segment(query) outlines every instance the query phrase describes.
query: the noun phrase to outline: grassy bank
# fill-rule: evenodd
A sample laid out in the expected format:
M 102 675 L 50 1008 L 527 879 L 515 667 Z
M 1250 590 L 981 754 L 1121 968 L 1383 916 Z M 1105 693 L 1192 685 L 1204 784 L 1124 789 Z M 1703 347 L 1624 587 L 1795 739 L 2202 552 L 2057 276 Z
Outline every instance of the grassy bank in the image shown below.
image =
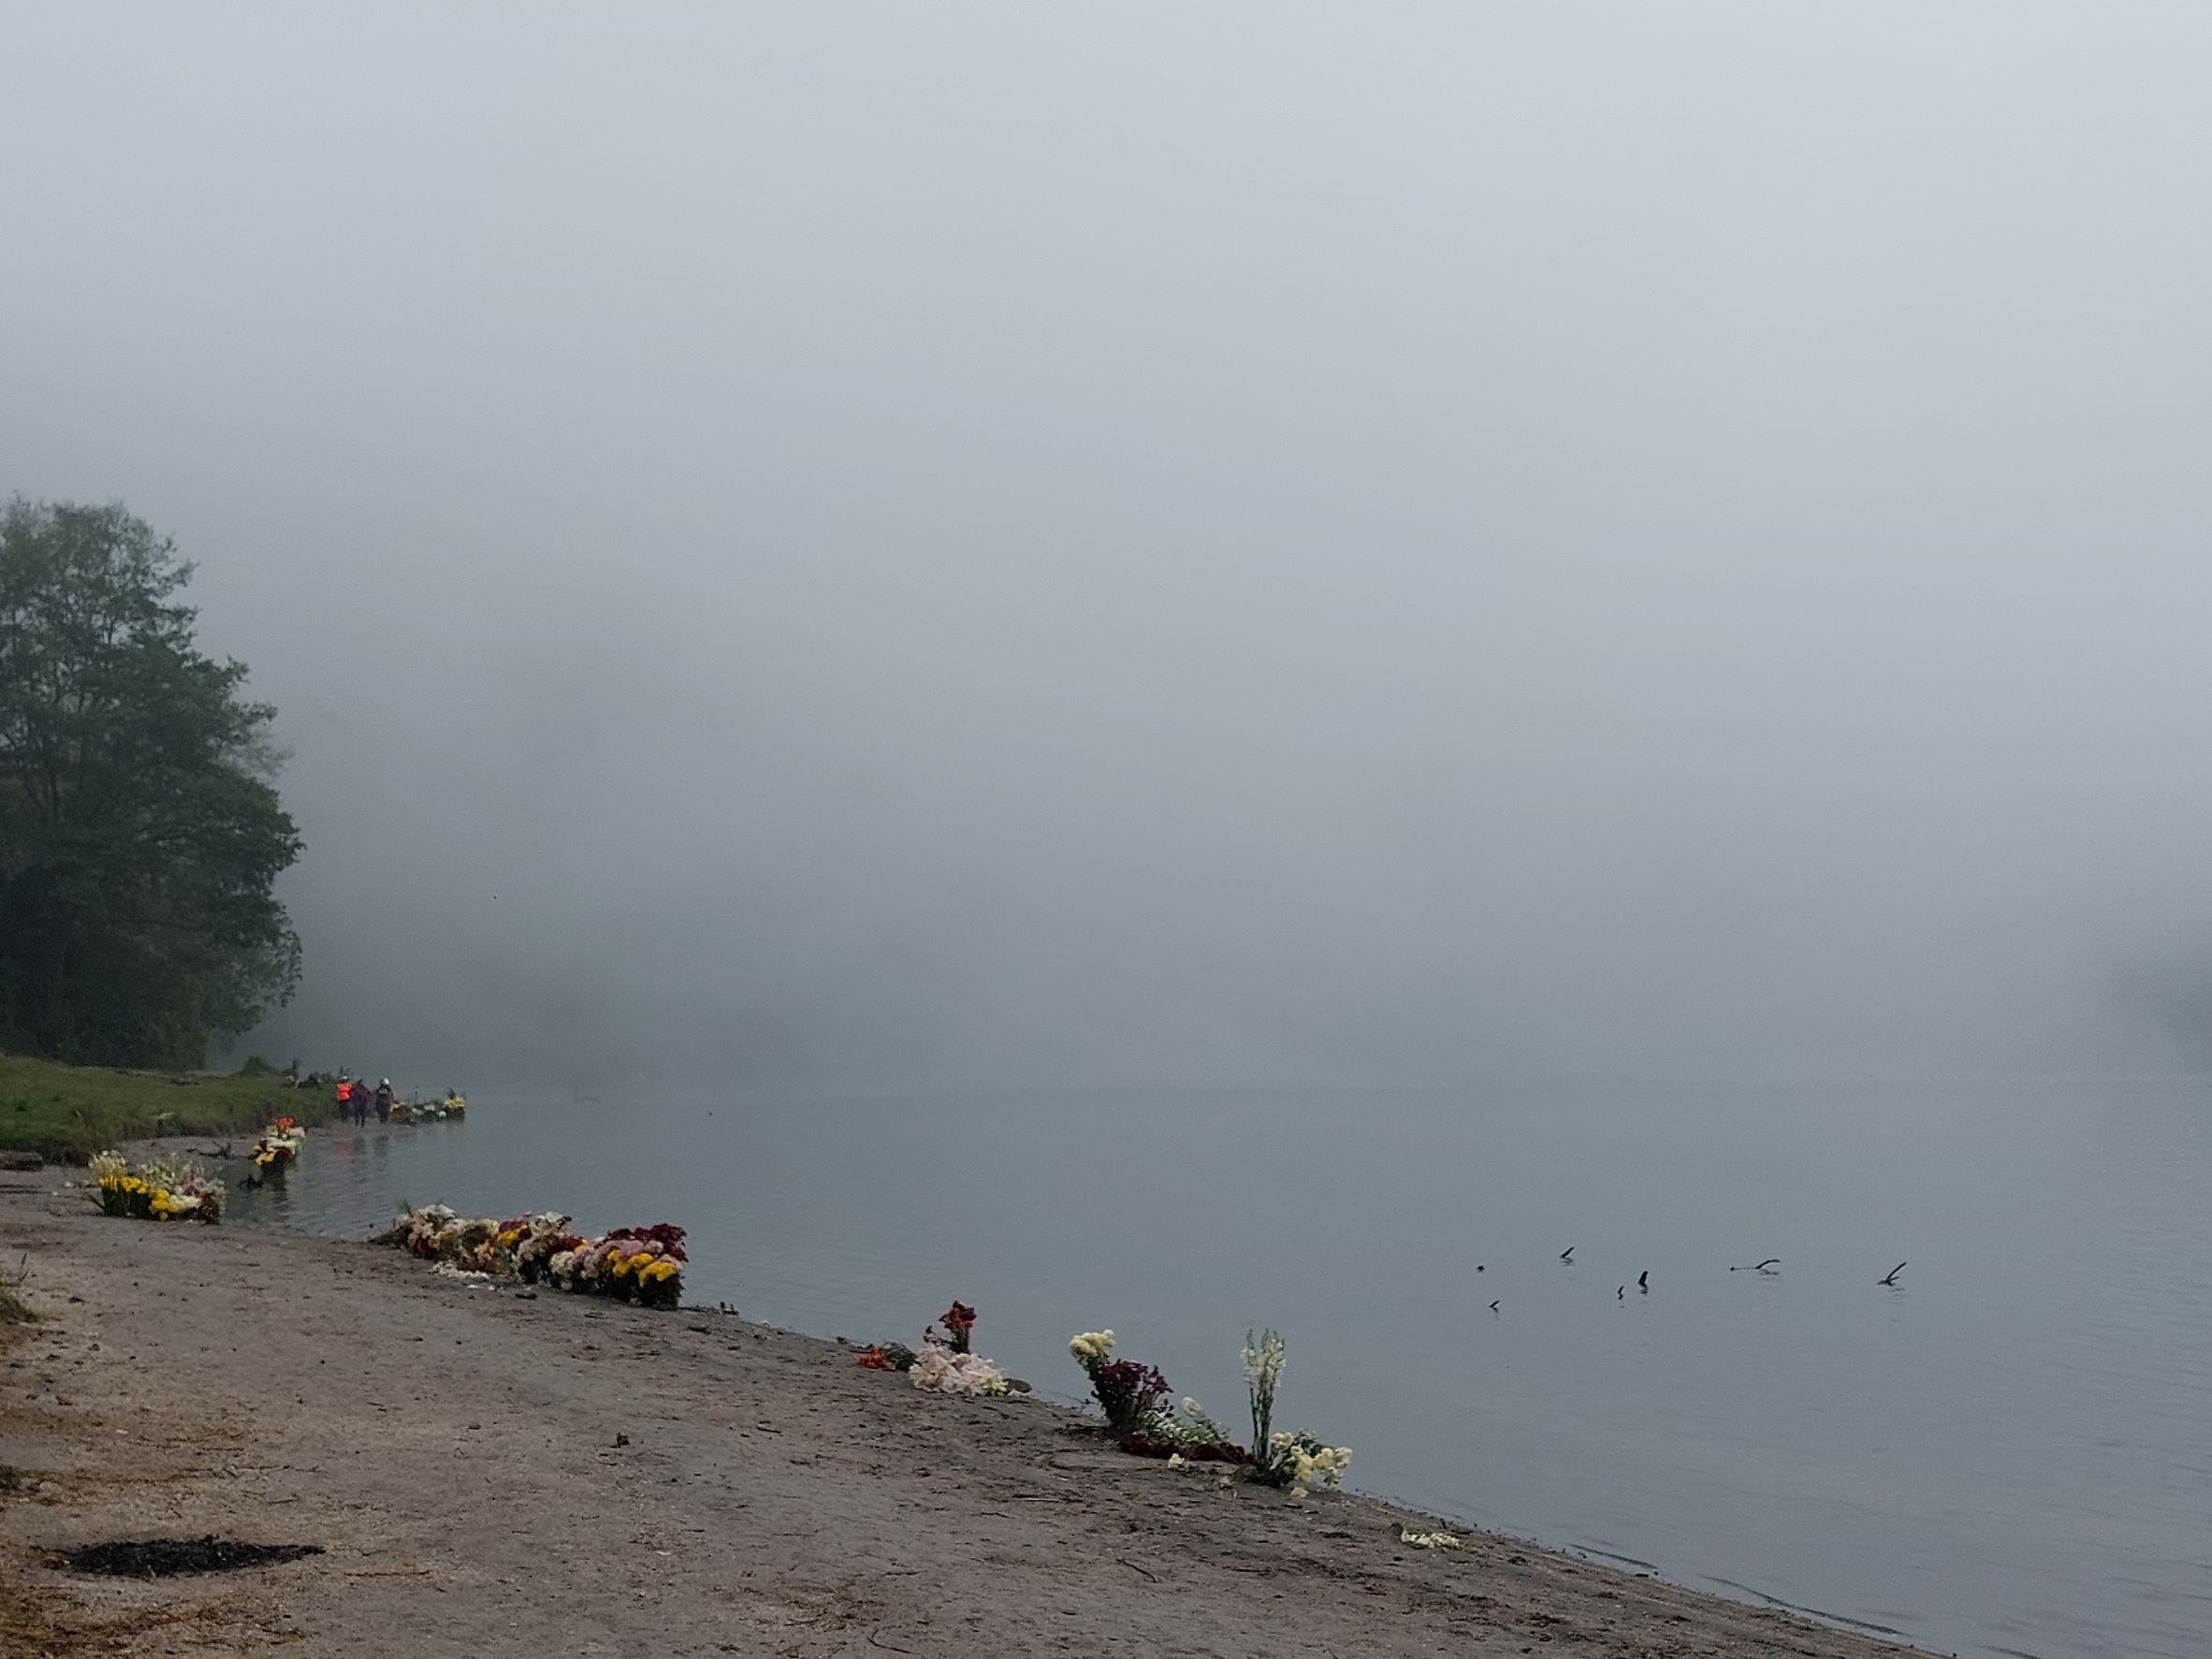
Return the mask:
M 236 1138 L 256 1135 L 275 1115 L 288 1114 L 303 1122 L 323 1122 L 331 1109 L 327 1090 L 284 1089 L 273 1074 L 263 1072 L 225 1075 L 159 1073 L 67 1066 L 0 1054 L 0 1150 L 35 1150 L 51 1160 L 81 1162 L 95 1152 L 128 1139 L 162 1134 L 200 1134 Z

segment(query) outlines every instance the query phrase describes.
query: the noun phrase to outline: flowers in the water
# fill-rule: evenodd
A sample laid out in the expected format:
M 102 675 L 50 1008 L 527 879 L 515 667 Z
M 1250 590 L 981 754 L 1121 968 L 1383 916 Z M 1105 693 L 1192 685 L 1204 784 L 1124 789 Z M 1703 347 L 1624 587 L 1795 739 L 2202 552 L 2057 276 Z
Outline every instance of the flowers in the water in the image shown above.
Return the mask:
M 281 1171 L 296 1160 L 303 1145 L 303 1139 L 293 1120 L 287 1117 L 280 1117 L 269 1125 L 262 1136 L 255 1142 L 250 1155 L 258 1171 L 265 1175 Z

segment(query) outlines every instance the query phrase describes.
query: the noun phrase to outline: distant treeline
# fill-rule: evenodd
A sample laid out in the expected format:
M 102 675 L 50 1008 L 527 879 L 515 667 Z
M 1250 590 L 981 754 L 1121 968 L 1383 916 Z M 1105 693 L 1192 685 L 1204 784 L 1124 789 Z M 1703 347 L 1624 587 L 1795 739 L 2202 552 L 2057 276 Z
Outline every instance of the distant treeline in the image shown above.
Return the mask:
M 196 611 L 175 598 L 193 575 L 171 543 L 121 507 L 34 503 L 16 498 L 0 510 L 0 1048 L 82 1064 L 185 1068 L 202 1063 L 210 1038 L 238 1035 L 290 996 L 299 972 L 300 946 L 272 887 L 302 844 L 271 783 L 277 764 L 266 738 L 274 709 L 242 700 L 245 664 L 209 660 L 195 648 Z

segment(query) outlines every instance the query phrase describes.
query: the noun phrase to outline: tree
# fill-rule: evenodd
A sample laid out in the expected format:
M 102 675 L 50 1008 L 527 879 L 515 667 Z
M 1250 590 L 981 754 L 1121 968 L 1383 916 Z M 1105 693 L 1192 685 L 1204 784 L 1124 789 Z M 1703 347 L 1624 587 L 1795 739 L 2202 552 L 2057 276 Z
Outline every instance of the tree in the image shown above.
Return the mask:
M 81 1063 L 168 1067 L 200 1065 L 211 1036 L 232 1037 L 289 998 L 299 973 L 300 947 L 273 887 L 302 844 L 271 783 L 278 761 L 266 737 L 274 709 L 241 699 L 245 665 L 207 659 L 194 648 L 196 611 L 175 599 L 194 573 L 167 540 L 120 507 L 34 503 L 16 498 L 0 510 L 0 1047 Z

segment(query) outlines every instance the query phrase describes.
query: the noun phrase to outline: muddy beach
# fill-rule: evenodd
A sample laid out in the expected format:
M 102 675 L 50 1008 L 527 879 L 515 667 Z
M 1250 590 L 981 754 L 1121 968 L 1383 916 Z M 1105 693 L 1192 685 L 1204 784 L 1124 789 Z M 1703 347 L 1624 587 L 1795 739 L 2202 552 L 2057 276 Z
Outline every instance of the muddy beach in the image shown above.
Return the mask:
M 711 1312 L 652 1313 L 590 1299 L 457 1286 L 400 1255 L 262 1228 L 165 1225 L 106 1219 L 53 1169 L 0 1175 L 0 1255 L 28 1270 L 22 1296 L 37 1319 L 0 1336 L 0 1650 L 14 1654 L 238 1652 L 280 1646 L 307 1654 L 1089 1654 L 1337 1655 L 1579 1653 L 1594 1659 L 1869 1659 L 1904 1650 L 1778 1611 L 1727 1603 L 1470 1529 L 1458 1551 L 1408 1547 L 1400 1528 L 1429 1521 L 1366 1496 L 1289 1496 L 1119 1454 L 1073 1413 L 1047 1404 L 943 1399 L 855 1365 L 851 1348 Z M 52 1553 L 108 1541 L 212 1535 L 256 1544 L 314 1544 L 325 1553 L 237 1571 L 132 1580 L 64 1572 Z

